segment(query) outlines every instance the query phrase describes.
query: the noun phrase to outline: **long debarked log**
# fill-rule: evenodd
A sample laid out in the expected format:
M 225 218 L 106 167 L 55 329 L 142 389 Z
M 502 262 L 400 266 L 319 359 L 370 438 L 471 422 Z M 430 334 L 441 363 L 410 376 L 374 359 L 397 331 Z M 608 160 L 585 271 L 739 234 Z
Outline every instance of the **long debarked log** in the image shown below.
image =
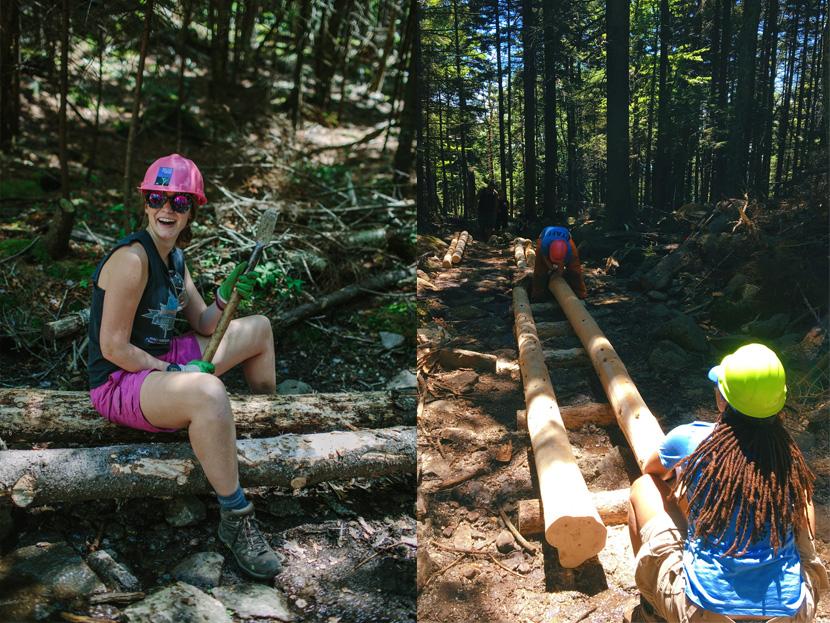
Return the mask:
M 94 499 L 171 496 L 207 493 L 212 491 L 188 443 L 113 446 L 94 448 L 31 450 L 11 450 L 0 452 L 0 498 L 9 497 L 14 504 L 21 507 L 67 501 L 75 502 Z M 363 477 L 370 478 L 400 474 L 414 474 L 416 467 L 416 427 L 395 427 L 372 431 L 333 432 L 237 441 L 240 478 L 242 486 L 274 486 L 300 488 L 321 482 Z
M 453 252 L 452 257 L 452 263 L 456 264 L 460 263 L 463 257 L 466 246 L 470 240 L 470 234 L 466 231 L 462 231 L 459 237 L 458 242 Z
M 630 377 L 624 365 L 609 341 L 583 305 L 562 277 L 554 276 L 549 280 L 549 287 L 587 352 L 603 386 L 609 401 L 612 406 L 619 425 L 625 436 L 641 470 L 653 451 L 657 449 L 665 436 L 654 416 L 649 410 Z
M 516 238 L 514 242 L 513 254 L 516 265 L 519 269 L 527 269 L 528 265 L 526 260 L 525 245 L 526 240 L 522 238 Z
M 414 391 L 393 390 L 368 392 L 286 395 L 231 395 L 231 405 L 238 437 L 261 437 L 289 433 L 318 432 L 359 428 L 380 428 L 404 424 L 414 424 L 416 399 Z M 86 392 L 54 391 L 35 389 L 0 389 L 0 437 L 14 443 L 69 442 L 87 444 L 171 441 L 171 434 L 153 434 L 116 425 L 106 420 L 93 409 Z M 187 438 L 186 430 L 177 434 L 183 439 Z
M 558 549 L 561 564 L 565 567 L 575 567 L 598 553 L 604 547 L 607 531 L 598 514 L 581 473 L 576 463 L 559 410 L 539 339 L 536 333 L 527 293 L 523 287 L 516 285 L 513 290 L 513 302 L 516 336 L 519 348 L 519 361 L 524 388 L 528 429 L 534 454 L 539 486 L 544 505 L 545 539 Z
M 280 329 L 285 328 L 299 321 L 337 306 L 369 291 L 381 290 L 396 286 L 411 279 L 412 290 L 414 293 L 416 272 L 415 265 L 405 269 L 397 269 L 376 275 L 360 283 L 353 284 L 319 298 L 314 302 L 298 306 L 283 314 L 278 315 L 272 324 L 276 328 Z
M 455 232 L 452 240 L 443 258 L 442 263 L 442 267 L 446 269 L 452 267 L 452 257 L 455 250 L 459 241 L 460 236 L 460 232 Z
M 616 525 L 625 524 L 627 520 L 630 488 L 615 490 L 590 493 L 601 518 L 606 525 Z M 544 528 L 542 502 L 536 498 L 531 500 L 520 500 L 518 504 L 518 530 L 524 536 L 529 536 L 541 534 Z
M 560 413 L 565 427 L 569 430 L 573 430 L 578 429 L 588 424 L 593 424 L 599 426 L 608 426 L 616 422 L 613 411 L 610 404 L 604 403 L 585 403 L 587 404 L 560 407 Z M 516 427 L 517 431 L 527 433 L 527 415 L 526 410 L 518 410 Z

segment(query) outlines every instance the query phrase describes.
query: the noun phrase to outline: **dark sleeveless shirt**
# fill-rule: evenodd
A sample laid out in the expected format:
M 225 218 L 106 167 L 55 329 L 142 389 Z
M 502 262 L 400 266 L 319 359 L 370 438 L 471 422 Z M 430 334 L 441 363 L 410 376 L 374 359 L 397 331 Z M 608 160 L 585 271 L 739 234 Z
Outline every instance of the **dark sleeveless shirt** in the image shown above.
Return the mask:
M 98 279 L 103 266 L 117 249 L 138 242 L 143 246 L 148 258 L 148 280 L 137 308 L 131 331 L 130 343 L 154 356 L 160 356 L 168 351 L 173 332 L 176 315 L 186 304 L 186 295 L 184 287 L 184 257 L 181 249 L 175 247 L 170 254 L 170 268 L 166 265 L 147 231 L 143 229 L 120 240 L 98 265 L 92 277 L 93 290 L 89 324 L 88 360 L 88 370 L 90 390 L 105 383 L 112 372 L 119 370 L 117 366 L 103 357 L 100 347 L 100 333 L 105 291 L 98 287 Z

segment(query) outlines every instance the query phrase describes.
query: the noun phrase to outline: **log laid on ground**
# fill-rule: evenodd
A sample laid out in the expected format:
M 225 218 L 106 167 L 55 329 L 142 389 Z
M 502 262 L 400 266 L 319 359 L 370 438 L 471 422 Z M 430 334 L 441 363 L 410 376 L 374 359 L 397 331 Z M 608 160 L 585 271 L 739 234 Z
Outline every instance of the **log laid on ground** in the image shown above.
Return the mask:
M 560 407 L 560 414 L 564 424 L 567 429 L 572 430 L 578 429 L 588 424 L 593 424 L 599 426 L 608 426 L 616 422 L 613 411 L 610 404 L 604 403 L 587 403 L 585 404 Z M 517 431 L 522 432 L 527 432 L 527 427 L 526 410 L 517 410 Z
M 579 347 L 566 349 L 544 349 L 544 354 L 545 362 L 549 365 L 561 367 L 568 367 L 573 366 L 588 365 L 590 362 L 584 349 Z
M 460 232 L 455 232 L 452 240 L 443 258 L 442 263 L 443 268 L 452 268 L 452 258 L 458 243 L 459 242 Z
M 597 492 L 591 492 L 591 497 L 603 522 L 607 525 L 618 525 L 627 523 L 630 488 Z M 544 527 L 542 502 L 538 499 L 520 500 L 518 504 L 518 515 L 517 528 L 524 537 L 542 534 Z
M 7 497 L 19 508 L 67 501 L 74 502 L 93 499 L 172 496 L 207 493 L 212 490 L 188 443 L 169 444 L 143 444 L 71 449 L 11 450 L 0 452 L 0 498 Z M 395 427 L 370 431 L 338 432 L 281 436 L 272 438 L 241 440 L 237 442 L 241 486 L 276 486 L 296 489 L 322 482 L 364 477 L 371 478 L 401 474 L 414 474 L 416 467 L 416 429 L 412 427 Z
M 648 458 L 659 446 L 665 436 L 654 416 L 649 410 L 630 377 L 624 365 L 611 344 L 584 306 L 561 276 L 554 276 L 549 281 L 549 288 L 570 322 L 588 354 L 613 408 L 617 421 L 631 448 L 641 471 Z
M 535 264 L 536 254 L 533 241 L 531 240 L 525 240 L 525 254 L 527 265 L 532 268 Z
M 445 348 L 439 350 L 437 354 L 437 360 L 444 369 L 458 369 L 467 368 L 485 372 L 490 372 L 498 374 L 509 374 L 519 368 L 515 361 L 507 360 L 491 354 L 480 353 L 463 349 Z
M 513 253 L 516 266 L 521 269 L 527 269 L 528 265 L 525 252 L 524 244 L 526 240 L 522 238 L 517 238 L 514 242 L 514 246 Z
M 557 548 L 561 564 L 565 567 L 575 567 L 598 553 L 604 547 L 607 531 L 598 514 L 581 473 L 575 461 L 545 362 L 541 344 L 536 333 L 527 293 L 524 287 L 518 285 L 513 288 L 513 302 L 521 372 L 527 411 L 527 423 L 534 455 L 539 485 L 544 505 L 545 537 L 548 543 Z
M 90 310 L 87 308 L 60 318 L 54 321 L 43 324 L 43 335 L 50 339 L 55 339 L 76 333 L 86 328 L 89 321 Z
M 470 234 L 466 231 L 462 231 L 455 249 L 452 255 L 452 263 L 456 264 L 460 263 L 464 253 L 466 246 L 470 240 Z
M 346 302 L 368 291 L 376 291 L 411 283 L 413 292 L 415 288 L 416 267 L 412 266 L 407 268 L 388 271 L 369 278 L 362 282 L 350 285 L 334 292 L 321 297 L 314 302 L 300 305 L 284 313 L 278 315 L 272 323 L 275 328 L 283 329 L 294 324 L 299 321 L 321 313 Z
M 544 321 L 542 322 L 537 322 L 536 325 L 537 333 L 540 339 L 546 339 L 556 337 L 570 336 L 574 334 L 573 330 L 568 321 Z
M 367 392 L 287 395 L 231 395 L 231 403 L 238 437 L 271 436 L 286 433 L 316 432 L 362 428 L 380 428 L 403 424 L 413 424 L 416 399 L 413 391 L 394 390 Z M 170 434 L 151 434 L 110 423 L 92 409 L 88 393 L 31 389 L 0 389 L 0 436 L 18 443 L 62 442 L 91 443 L 124 443 L 135 441 L 171 440 Z M 177 434 L 186 439 L 186 430 Z

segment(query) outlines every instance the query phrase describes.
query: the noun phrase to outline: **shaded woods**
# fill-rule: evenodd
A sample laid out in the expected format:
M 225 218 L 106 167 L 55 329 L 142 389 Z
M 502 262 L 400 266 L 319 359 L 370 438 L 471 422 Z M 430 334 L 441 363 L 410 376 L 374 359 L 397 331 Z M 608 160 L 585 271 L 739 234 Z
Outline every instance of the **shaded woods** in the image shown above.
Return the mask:
M 712 203 L 731 196 L 765 200 L 799 195 L 812 188 L 817 197 L 827 171 L 827 3 L 815 0 L 793 2 L 716 0 L 702 3 L 670 0 L 571 3 L 524 0 L 427 0 L 423 10 L 421 35 L 424 58 L 422 116 L 422 222 L 456 216 L 475 217 L 477 189 L 496 179 L 501 196 L 508 198 L 512 215 L 530 221 L 577 216 L 586 209 L 603 214 L 615 227 L 667 213 L 687 203 Z

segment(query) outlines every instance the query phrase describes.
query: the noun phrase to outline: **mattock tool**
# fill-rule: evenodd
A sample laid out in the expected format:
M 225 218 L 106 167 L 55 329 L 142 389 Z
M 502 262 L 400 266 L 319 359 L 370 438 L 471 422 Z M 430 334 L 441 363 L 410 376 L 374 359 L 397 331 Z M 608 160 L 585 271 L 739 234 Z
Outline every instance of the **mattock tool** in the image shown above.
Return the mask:
M 268 208 L 260 217 L 258 221 L 255 236 L 256 243 L 249 260 L 244 274 L 250 273 L 256 266 L 262 254 L 264 247 L 271 241 L 275 227 L 278 213 L 275 208 Z M 230 322 L 233 318 L 241 297 L 235 287 L 232 294 L 225 307 L 203 355 L 202 360 L 211 362 L 225 333 Z

